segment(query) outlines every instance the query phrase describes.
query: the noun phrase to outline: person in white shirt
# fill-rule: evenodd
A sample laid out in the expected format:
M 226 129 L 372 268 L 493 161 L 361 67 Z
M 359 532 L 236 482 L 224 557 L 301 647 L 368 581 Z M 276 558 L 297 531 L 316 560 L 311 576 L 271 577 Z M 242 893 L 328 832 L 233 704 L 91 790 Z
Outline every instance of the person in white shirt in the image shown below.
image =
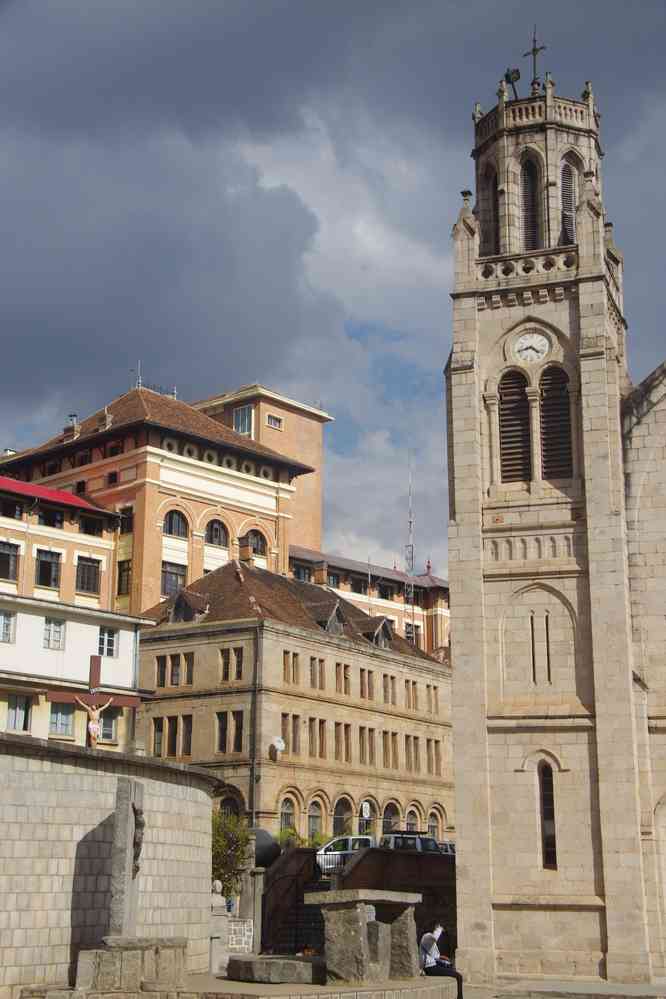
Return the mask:
M 454 977 L 457 982 L 457 999 L 463 999 L 463 984 L 462 975 L 456 971 L 449 955 L 440 953 L 438 942 L 444 930 L 441 923 L 437 922 L 431 932 L 427 932 L 422 936 L 419 947 L 419 962 L 425 976 Z

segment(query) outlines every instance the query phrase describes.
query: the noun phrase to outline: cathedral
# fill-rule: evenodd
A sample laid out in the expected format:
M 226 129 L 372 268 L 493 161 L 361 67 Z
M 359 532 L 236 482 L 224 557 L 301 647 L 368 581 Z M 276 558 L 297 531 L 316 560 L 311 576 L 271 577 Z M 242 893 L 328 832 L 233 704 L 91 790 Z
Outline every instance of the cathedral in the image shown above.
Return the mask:
M 476 196 L 466 190 L 454 233 L 453 346 L 446 370 L 449 465 L 449 545 L 452 634 L 458 890 L 458 965 L 472 984 L 522 977 L 606 979 L 613 982 L 651 982 L 666 976 L 666 600 L 666 363 L 634 386 L 627 369 L 627 327 L 623 306 L 623 262 L 604 203 L 598 108 L 589 82 L 578 99 L 559 97 L 548 73 L 543 84 L 535 76 L 529 97 L 511 99 L 503 80 L 495 108 L 473 110 Z

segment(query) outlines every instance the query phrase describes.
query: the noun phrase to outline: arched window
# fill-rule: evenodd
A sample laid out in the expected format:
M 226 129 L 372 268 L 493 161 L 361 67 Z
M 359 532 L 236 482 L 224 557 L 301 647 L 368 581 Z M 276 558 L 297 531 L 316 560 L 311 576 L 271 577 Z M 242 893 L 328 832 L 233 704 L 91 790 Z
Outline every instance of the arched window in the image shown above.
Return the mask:
M 406 819 L 406 830 L 409 832 L 414 832 L 418 831 L 418 826 L 419 826 L 417 813 L 412 808 L 407 812 Z
M 205 539 L 205 543 L 221 547 L 228 548 L 229 544 L 228 532 L 224 524 L 219 520 L 210 520 L 206 526 Z
M 439 841 L 439 818 L 435 812 L 431 812 L 428 817 L 428 835 L 438 841 Z
M 282 800 L 280 812 L 280 827 L 281 831 L 289 829 L 295 829 L 295 821 L 296 811 L 294 802 L 290 797 L 286 797 Z
M 352 805 L 348 798 L 343 797 L 335 804 L 333 819 L 333 836 L 342 835 L 352 832 Z
M 362 803 L 359 821 L 359 834 L 366 835 L 370 835 L 374 834 L 375 825 L 377 816 L 375 808 L 372 802 L 367 800 Z M 367 817 L 363 817 L 363 811 L 366 811 Z
M 323 827 L 322 816 L 322 805 L 317 801 L 312 801 L 309 806 L 308 811 L 308 838 L 311 842 L 321 836 Z
M 264 536 L 259 530 L 251 530 L 246 534 L 245 539 L 250 546 L 254 555 L 265 556 L 267 552 L 267 544 Z
M 480 256 L 492 256 L 500 253 L 498 177 L 494 167 L 488 165 L 483 175 L 479 200 L 481 238 Z
M 525 158 L 521 164 L 520 179 L 520 213 L 522 246 L 523 252 L 538 249 L 542 246 L 541 240 L 539 210 L 539 171 L 535 162 L 530 158 Z
M 576 243 L 576 208 L 578 197 L 578 172 L 573 165 L 565 160 L 562 166 L 561 175 L 561 222 L 560 245 L 570 245 Z
M 544 868 L 557 869 L 554 787 L 552 767 L 547 763 L 542 761 L 539 765 L 538 770 L 541 823 L 542 851 L 542 862 Z
M 400 818 L 399 811 L 396 805 L 392 803 L 388 803 L 384 810 L 383 819 L 383 833 L 389 833 L 398 827 Z
M 573 474 L 571 414 L 569 392 L 569 380 L 567 374 L 562 368 L 551 366 L 543 371 L 540 381 L 540 417 L 542 468 L 542 479 L 547 480 L 571 478 Z
M 184 515 L 179 510 L 171 510 L 166 514 L 163 524 L 163 534 L 175 537 L 184 538 L 188 538 L 188 522 Z
M 531 481 L 531 446 L 529 405 L 527 397 L 527 379 L 521 372 L 514 370 L 508 372 L 502 377 L 499 387 L 499 421 L 501 482 Z
M 227 818 L 232 816 L 239 817 L 240 813 L 239 805 L 236 799 L 232 797 L 226 797 L 221 801 L 220 808 L 221 813 Z

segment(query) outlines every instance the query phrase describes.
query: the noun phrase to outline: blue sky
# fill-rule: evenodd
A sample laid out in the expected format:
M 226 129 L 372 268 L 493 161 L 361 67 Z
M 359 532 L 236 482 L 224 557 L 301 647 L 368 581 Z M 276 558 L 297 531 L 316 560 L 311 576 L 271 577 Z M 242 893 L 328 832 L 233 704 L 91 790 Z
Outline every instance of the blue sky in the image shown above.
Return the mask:
M 552 4 L 437 0 L 232 0 L 5 0 L 0 5 L 0 211 L 5 245 L 0 276 L 0 326 L 3 342 L 0 390 L 1 446 L 24 447 L 62 426 L 69 412 L 88 413 L 129 387 L 139 356 L 148 381 L 177 386 L 181 397 L 193 399 L 255 380 L 323 406 L 337 417 L 327 432 L 326 545 L 349 555 L 401 563 L 406 531 L 408 453 L 414 465 L 417 568 L 430 556 L 441 573 L 446 573 L 446 493 L 441 372 L 450 346 L 450 233 L 464 188 L 472 184 L 471 113 L 475 99 L 489 109 L 506 66 L 521 66 L 524 93 L 530 65 L 523 58 L 536 18 L 558 94 L 576 97 L 590 79 L 602 114 L 605 202 L 624 259 L 631 373 L 640 379 L 666 355 L 661 317 L 664 137 L 666 133 L 666 84 L 663 55 L 666 4 L 647 0 L 633 6 L 596 1 Z

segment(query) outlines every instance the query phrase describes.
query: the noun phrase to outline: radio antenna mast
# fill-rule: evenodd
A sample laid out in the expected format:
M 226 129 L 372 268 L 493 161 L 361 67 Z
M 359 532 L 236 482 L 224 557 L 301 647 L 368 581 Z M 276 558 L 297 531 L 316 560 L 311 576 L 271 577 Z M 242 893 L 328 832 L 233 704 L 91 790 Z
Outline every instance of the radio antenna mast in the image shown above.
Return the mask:
M 408 456 L 408 541 L 405 547 L 405 569 L 409 578 L 405 585 L 405 603 L 411 605 L 412 615 L 411 627 L 412 635 L 412 643 L 415 644 L 415 609 L 413 576 L 414 570 L 414 525 L 413 502 L 412 463 L 411 450 Z

